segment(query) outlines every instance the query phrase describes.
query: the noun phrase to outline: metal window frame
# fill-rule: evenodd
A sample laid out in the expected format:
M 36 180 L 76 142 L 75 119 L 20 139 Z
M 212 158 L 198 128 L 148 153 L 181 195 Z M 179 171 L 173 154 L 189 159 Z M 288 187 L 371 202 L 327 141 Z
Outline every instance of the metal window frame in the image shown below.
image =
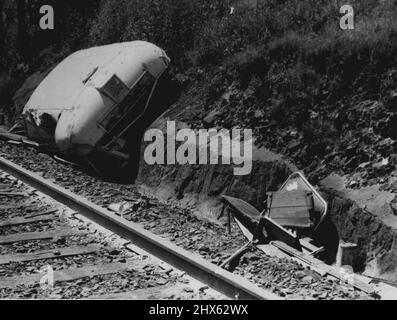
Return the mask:
M 118 104 L 122 101 L 125 95 L 121 94 L 127 92 L 127 93 L 132 89 L 128 87 L 117 75 L 118 74 L 113 74 L 106 82 L 102 87 L 98 88 L 98 92 L 99 91 L 107 96 L 113 101 Z M 108 90 L 107 85 L 114 79 L 116 79 L 117 83 L 122 85 L 122 89 L 117 97 L 110 90 Z

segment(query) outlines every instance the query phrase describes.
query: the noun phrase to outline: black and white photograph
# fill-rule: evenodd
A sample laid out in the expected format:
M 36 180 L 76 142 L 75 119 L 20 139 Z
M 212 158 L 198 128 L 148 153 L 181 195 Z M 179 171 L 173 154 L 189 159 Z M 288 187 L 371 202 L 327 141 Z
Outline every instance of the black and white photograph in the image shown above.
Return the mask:
M 0 301 L 127 300 L 143 313 L 141 319 L 170 319 L 207 316 L 254 316 L 251 300 L 367 300 L 397 300 L 397 0 L 0 0 Z

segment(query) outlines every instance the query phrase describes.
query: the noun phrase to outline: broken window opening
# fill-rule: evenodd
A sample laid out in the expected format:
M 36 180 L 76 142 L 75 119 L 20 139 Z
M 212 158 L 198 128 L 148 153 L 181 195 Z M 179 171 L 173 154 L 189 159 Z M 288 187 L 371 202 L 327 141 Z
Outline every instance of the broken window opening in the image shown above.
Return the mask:
M 100 144 L 108 146 L 109 144 L 123 132 L 143 114 L 146 108 L 148 100 L 155 84 L 155 77 L 146 70 L 135 83 L 128 94 L 124 98 L 124 99 L 117 104 L 104 117 L 98 124 L 98 125 L 106 130 L 107 134 L 101 142 Z
M 118 102 L 122 100 L 129 89 L 125 83 L 115 74 L 113 74 L 111 78 L 107 81 L 103 87 L 99 89 L 99 91 L 112 99 L 113 101 Z
M 91 78 L 98 70 L 98 67 L 96 67 L 91 71 L 90 71 L 86 77 L 82 82 L 84 83 L 82 84 L 86 84 Z

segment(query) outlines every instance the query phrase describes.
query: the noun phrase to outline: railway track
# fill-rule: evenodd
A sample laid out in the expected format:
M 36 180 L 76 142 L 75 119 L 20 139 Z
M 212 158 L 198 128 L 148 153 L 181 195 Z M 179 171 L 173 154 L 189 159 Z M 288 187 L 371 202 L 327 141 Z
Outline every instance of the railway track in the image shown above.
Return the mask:
M 0 298 L 50 298 L 153 299 L 209 299 L 220 298 L 243 299 L 278 299 L 276 295 L 262 289 L 243 278 L 222 269 L 198 256 L 176 246 L 170 242 L 151 233 L 136 224 L 121 217 L 7 160 L 0 157 Z

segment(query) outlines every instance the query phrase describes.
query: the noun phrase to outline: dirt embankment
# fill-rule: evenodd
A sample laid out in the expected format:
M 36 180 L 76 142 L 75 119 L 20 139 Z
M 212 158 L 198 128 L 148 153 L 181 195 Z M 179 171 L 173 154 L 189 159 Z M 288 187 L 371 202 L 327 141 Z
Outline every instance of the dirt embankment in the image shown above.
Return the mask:
M 137 182 L 142 191 L 164 201 L 177 203 L 193 210 L 197 216 L 216 221 L 222 207 L 220 196 L 226 194 L 244 199 L 259 209 L 262 207 L 267 191 L 275 191 L 290 173 L 298 169 L 284 158 L 268 150 L 253 148 L 253 164 L 251 174 L 244 176 L 233 176 L 233 165 L 148 165 L 143 158 L 143 153 L 149 142 L 142 142 L 140 168 Z M 341 240 L 358 244 L 358 255 L 354 266 L 357 271 L 364 271 L 367 275 L 384 278 L 393 281 L 397 281 L 396 263 L 397 257 L 397 245 L 394 240 L 397 226 L 397 222 L 390 204 L 395 196 L 392 192 L 379 190 L 379 185 L 356 189 L 346 189 L 349 179 L 336 178 L 331 176 L 318 184 L 329 205 L 329 214 L 337 229 Z M 151 127 L 160 129 L 165 135 L 167 121 L 180 119 L 182 110 L 171 109 L 160 117 Z M 182 122 L 177 122 L 182 129 L 188 126 Z
M 262 208 L 267 191 L 277 190 L 280 185 L 292 172 L 298 170 L 295 166 L 269 150 L 253 148 L 252 155 L 252 169 L 249 175 L 234 175 L 234 169 L 242 165 L 229 164 L 223 164 L 220 156 L 218 164 L 192 165 L 167 164 L 163 165 L 148 165 L 144 158 L 145 149 L 152 142 L 142 142 L 140 166 L 137 182 L 143 192 L 153 195 L 167 202 L 176 202 L 182 206 L 192 208 L 197 215 L 215 221 L 222 211 L 223 206 L 220 195 L 228 195 L 245 199 L 258 208 Z M 173 109 L 165 114 L 152 124 L 151 128 L 160 129 L 166 138 L 167 121 L 176 121 L 177 129 L 188 128 L 187 124 L 172 118 Z M 208 159 L 211 151 L 208 147 Z
M 358 256 L 355 262 L 355 268 L 359 271 L 365 271 L 365 274 L 376 277 L 380 277 L 388 280 L 397 281 L 397 259 L 397 247 L 395 241 L 396 230 L 377 217 L 372 213 L 360 207 L 353 201 L 335 193 L 328 193 L 327 199 L 330 206 L 329 211 L 338 230 L 340 238 L 346 241 L 358 244 L 359 251 Z
M 396 195 L 392 192 L 381 190 L 380 186 L 376 185 L 353 190 L 346 187 L 346 179 L 335 174 L 332 174 L 320 183 L 320 187 L 328 202 L 330 215 L 338 230 L 340 238 L 345 241 L 358 244 L 358 255 L 354 265 L 356 269 L 362 271 L 369 276 L 378 277 L 396 282 L 397 280 L 397 245 L 395 241 L 397 222 L 397 218 L 394 213 L 391 203 Z

